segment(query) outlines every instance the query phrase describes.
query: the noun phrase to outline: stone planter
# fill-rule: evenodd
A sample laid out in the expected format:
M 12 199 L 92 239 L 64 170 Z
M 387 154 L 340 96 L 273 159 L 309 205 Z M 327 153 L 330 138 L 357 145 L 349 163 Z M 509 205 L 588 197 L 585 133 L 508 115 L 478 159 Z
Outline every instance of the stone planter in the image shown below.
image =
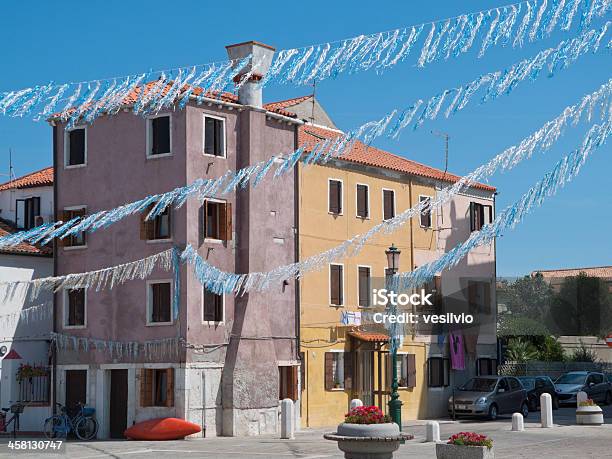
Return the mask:
M 405 440 L 414 438 L 410 435 L 401 433 L 398 426 L 394 423 L 372 424 L 357 424 L 343 423 L 338 426 L 337 432 L 330 434 L 325 434 L 323 438 L 338 442 L 339 449 L 344 452 L 345 459 L 391 459 L 394 453 L 399 447 L 400 443 Z
M 445 443 L 436 443 L 436 455 L 437 459 L 494 459 L 494 452 L 493 448 L 490 449 L 484 446 L 464 446 Z
M 602 425 L 604 421 L 603 417 L 603 413 L 600 407 L 596 405 L 592 406 L 578 406 L 576 410 L 576 423 L 579 425 Z

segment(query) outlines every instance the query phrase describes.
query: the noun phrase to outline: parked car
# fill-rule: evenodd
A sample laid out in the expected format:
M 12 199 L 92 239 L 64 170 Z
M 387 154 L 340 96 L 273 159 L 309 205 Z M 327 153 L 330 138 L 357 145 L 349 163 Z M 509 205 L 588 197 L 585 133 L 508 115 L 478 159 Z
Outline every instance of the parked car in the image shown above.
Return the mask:
M 603 373 L 580 371 L 566 373 L 561 376 L 555 381 L 556 391 L 560 404 L 576 404 L 577 394 L 580 390 L 586 392 L 587 396 L 597 402 L 608 404 L 612 403 L 612 384 L 606 378 Z
M 527 394 L 517 377 L 492 376 L 482 376 L 472 378 L 462 386 L 458 387 L 448 401 L 448 410 L 451 415 L 454 407 L 455 416 L 485 416 L 492 420 L 497 419 L 498 415 L 519 412 L 526 418 L 529 412 Z
M 540 405 L 540 396 L 545 393 L 551 394 L 553 409 L 559 409 L 559 401 L 553 381 L 547 376 L 524 376 L 518 378 L 527 392 L 529 407 L 530 411 L 536 411 Z

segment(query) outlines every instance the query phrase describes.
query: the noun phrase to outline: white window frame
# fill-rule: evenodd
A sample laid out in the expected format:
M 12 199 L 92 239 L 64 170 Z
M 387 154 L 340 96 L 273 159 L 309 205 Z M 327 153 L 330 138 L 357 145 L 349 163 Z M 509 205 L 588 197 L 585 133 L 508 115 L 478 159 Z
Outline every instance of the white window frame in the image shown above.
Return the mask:
M 86 288 L 84 288 L 84 325 L 68 325 L 68 318 L 69 314 L 68 307 L 69 309 L 68 296 L 68 290 L 76 290 L 78 289 L 63 288 L 62 292 L 63 300 L 63 329 L 87 329 L 88 305 L 88 293 Z
M 371 220 L 372 211 L 370 203 L 371 199 L 370 187 L 369 184 L 361 183 L 356 183 L 355 186 L 355 214 L 356 218 L 363 220 Z M 358 215 L 358 186 L 365 186 L 367 189 L 367 217 L 362 217 Z
M 372 267 L 369 265 L 364 265 L 358 264 L 356 268 L 357 278 L 357 304 L 358 308 L 365 309 L 371 308 L 371 306 L 361 306 L 360 303 L 360 298 L 359 293 L 360 289 L 359 282 L 359 269 L 362 268 L 369 268 L 370 280 L 371 283 L 372 275 Z M 371 305 L 371 300 L 370 303 Z
M 227 158 L 227 134 L 226 125 L 227 121 L 225 117 L 213 115 L 205 112 L 204 111 L 202 121 L 202 152 L 204 156 L 214 158 Z M 206 137 L 206 118 L 208 117 L 214 119 L 221 120 L 223 123 L 223 156 L 218 156 L 205 153 Z
M 347 352 L 343 350 L 337 349 L 330 349 L 324 352 L 337 353 L 342 353 L 343 355 L 342 364 L 343 368 L 343 374 L 344 372 L 344 358 L 347 357 L 343 354 L 346 354 Z M 330 390 L 333 391 L 346 391 L 345 387 L 335 388 L 332 387 Z M 344 386 L 344 381 L 342 381 L 342 385 Z
M 345 267 L 343 263 L 329 263 L 328 268 L 328 299 L 330 307 L 344 307 L 346 298 L 345 281 Z M 338 266 L 342 266 L 342 299 L 341 304 L 336 305 L 331 303 L 331 265 Z
M 87 243 L 88 238 L 87 237 L 84 245 L 74 246 L 64 246 L 62 247 L 64 251 L 80 250 L 87 249 L 88 246 Z M 79 210 L 83 209 L 85 210 L 85 214 L 87 214 L 87 206 L 85 205 L 74 205 L 76 206 L 72 206 L 64 207 L 63 210 L 66 211 Z
M 430 226 L 425 226 L 421 224 L 421 222 L 420 218 L 421 214 L 419 212 L 419 224 L 420 228 L 425 229 L 433 229 L 434 227 L 434 212 L 432 207 L 430 207 L 430 222 L 431 222 Z M 433 196 L 427 195 L 419 194 L 419 205 L 422 197 L 429 198 L 431 204 L 432 201 L 433 203 Z
M 87 166 L 88 158 L 88 126 L 76 126 L 69 129 L 68 128 L 64 129 L 64 169 L 75 169 L 85 167 Z M 74 131 L 81 129 L 85 131 L 84 136 L 84 162 L 81 164 L 70 165 L 68 164 L 70 148 L 70 132 Z
M 344 215 L 344 183 L 342 179 L 330 177 L 328 178 L 327 197 L 327 211 L 329 215 L 336 216 L 340 216 Z M 340 212 L 336 213 L 330 212 L 330 181 L 335 181 L 340 182 L 341 186 L 340 201 Z
M 382 221 L 386 221 L 384 217 L 385 205 L 384 197 L 385 191 L 391 191 L 393 195 L 393 218 L 397 215 L 396 206 L 396 193 L 394 189 L 388 188 L 382 188 L 381 194 L 382 210 Z M 369 197 L 369 192 L 368 195 Z
M 172 114 L 168 113 L 162 113 L 146 117 L 146 159 L 156 159 L 165 157 L 169 157 L 173 155 L 173 134 L 172 136 L 173 119 Z M 161 117 L 169 117 L 169 136 L 170 152 L 161 154 L 153 155 L 151 154 L 152 142 L 152 120 L 156 119 Z
M 222 304 L 222 312 L 223 320 L 219 321 L 208 321 L 204 320 L 204 293 L 206 289 L 202 285 L 201 298 L 201 323 L 205 325 L 221 325 L 225 324 L 226 310 L 226 303 L 225 294 L 221 294 Z
M 212 238 L 206 237 L 206 234 L 204 234 L 204 242 L 211 243 L 221 244 L 226 241 L 222 239 Z M 214 203 L 222 204 L 226 204 L 226 212 L 227 210 L 227 205 L 228 201 L 226 200 L 219 199 L 213 198 L 208 198 L 208 197 L 204 200 L 206 201 Z M 206 219 L 208 215 L 204 214 L 204 219 Z M 203 222 L 199 222 L 200 225 Z M 209 156 L 213 156 L 211 155 L 206 155 Z
M 146 280 L 146 326 L 154 327 L 155 326 L 162 326 L 173 325 L 174 321 L 172 307 L 172 303 L 174 296 L 174 283 L 172 279 L 157 279 L 153 280 Z M 160 284 L 163 283 L 170 283 L 170 322 L 151 322 L 152 308 L 152 292 L 151 285 L 156 284 Z

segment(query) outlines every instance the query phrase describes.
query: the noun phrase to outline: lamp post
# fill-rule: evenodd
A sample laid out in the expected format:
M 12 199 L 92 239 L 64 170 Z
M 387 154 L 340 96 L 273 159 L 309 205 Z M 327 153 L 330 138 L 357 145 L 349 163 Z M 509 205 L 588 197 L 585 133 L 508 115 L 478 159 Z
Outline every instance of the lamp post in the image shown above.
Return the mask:
M 390 415 L 394 423 L 396 423 L 401 431 L 402 426 L 401 419 L 401 408 L 403 403 L 399 398 L 398 387 L 397 360 L 397 348 L 398 348 L 396 328 L 398 324 L 391 324 L 389 336 L 389 342 L 391 346 L 392 379 L 391 388 L 391 396 L 388 403 Z M 399 265 L 399 257 L 401 252 L 393 243 L 386 252 L 388 267 L 386 271 L 386 276 L 387 290 L 389 291 L 392 285 L 391 280 L 398 271 Z M 390 304 L 390 313 L 396 315 L 396 305 Z

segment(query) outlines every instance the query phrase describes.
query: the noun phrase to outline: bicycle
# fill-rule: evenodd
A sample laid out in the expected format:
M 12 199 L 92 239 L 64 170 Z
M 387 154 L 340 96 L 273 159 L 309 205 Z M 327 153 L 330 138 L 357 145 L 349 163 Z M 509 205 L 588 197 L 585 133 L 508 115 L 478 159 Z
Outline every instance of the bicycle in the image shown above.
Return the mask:
M 20 402 L 18 402 L 11 405 L 10 408 L 1 408 L 0 419 L 0 431 L 4 432 L 8 432 L 7 428 L 12 422 L 13 428 L 13 438 L 16 438 L 17 431 L 19 430 L 19 420 L 20 416 L 23 412 L 25 407 L 27 404 Z M 9 411 L 13 414 L 11 418 L 6 422 L 6 416 Z
M 44 427 L 45 437 L 51 439 L 59 437 L 67 437 L 69 433 L 73 432 L 78 439 L 85 441 L 93 439 L 96 435 L 98 430 L 98 422 L 92 417 L 95 412 L 95 408 L 90 408 L 79 402 L 79 409 L 76 415 L 72 417 L 68 415 L 66 407 L 59 403 L 55 403 L 60 409 L 60 414 L 56 414 L 45 420 Z

